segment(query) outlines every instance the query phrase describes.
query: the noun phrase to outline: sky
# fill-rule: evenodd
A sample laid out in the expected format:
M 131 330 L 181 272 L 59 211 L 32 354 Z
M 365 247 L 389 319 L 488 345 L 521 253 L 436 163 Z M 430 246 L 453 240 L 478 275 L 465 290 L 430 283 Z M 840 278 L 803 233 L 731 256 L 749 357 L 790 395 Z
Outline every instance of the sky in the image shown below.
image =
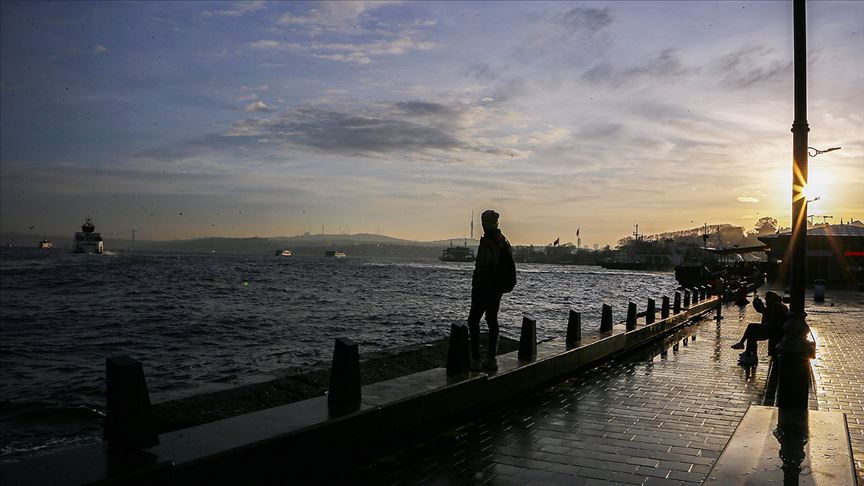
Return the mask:
M 792 2 L 357 2 L 50 2 L 0 2 L 0 230 L 71 235 L 89 214 L 105 236 L 157 240 L 214 236 L 288 236 L 300 233 L 381 233 L 418 241 L 467 236 L 471 216 L 491 207 L 501 213 L 501 230 L 516 244 L 574 241 L 577 228 L 585 245 L 614 243 L 638 225 L 643 234 L 721 223 L 752 227 L 757 218 L 772 215 L 788 226 L 791 202 Z M 808 103 L 811 147 L 843 149 L 810 159 L 811 188 L 821 198 L 809 206 L 812 214 L 864 218 L 864 2 L 808 2 Z

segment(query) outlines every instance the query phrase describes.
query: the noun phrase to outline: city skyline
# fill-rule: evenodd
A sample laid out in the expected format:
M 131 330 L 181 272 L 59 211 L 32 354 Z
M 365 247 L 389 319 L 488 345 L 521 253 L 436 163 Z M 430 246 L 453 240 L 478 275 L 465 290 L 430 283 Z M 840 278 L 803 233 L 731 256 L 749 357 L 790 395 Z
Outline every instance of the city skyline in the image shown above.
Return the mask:
M 497 209 L 503 230 L 516 245 L 573 239 L 579 227 L 585 245 L 614 243 L 638 225 L 647 234 L 720 223 L 750 227 L 761 216 L 773 216 L 789 227 L 792 101 L 792 5 L 788 2 L 397 3 L 393 2 L 2 3 L 2 110 L 0 154 L 0 221 L 2 232 L 72 233 L 89 213 L 101 232 L 118 234 L 135 227 L 141 239 L 173 239 L 194 236 L 279 236 L 342 226 L 354 233 L 376 233 L 381 226 L 389 236 L 427 241 L 467 234 L 471 210 Z M 812 214 L 861 219 L 864 214 L 864 94 L 863 3 L 811 2 L 808 7 L 810 145 L 844 149 L 811 159 Z

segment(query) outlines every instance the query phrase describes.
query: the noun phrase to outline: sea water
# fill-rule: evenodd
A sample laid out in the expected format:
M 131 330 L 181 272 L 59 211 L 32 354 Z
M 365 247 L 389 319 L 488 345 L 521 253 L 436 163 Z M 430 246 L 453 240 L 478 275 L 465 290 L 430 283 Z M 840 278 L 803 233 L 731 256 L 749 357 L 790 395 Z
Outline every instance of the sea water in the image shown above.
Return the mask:
M 153 253 L 130 251 L 99 255 L 71 254 L 68 250 L 4 249 L 0 253 L 0 461 L 14 460 L 48 450 L 100 440 L 104 398 L 105 357 L 126 354 L 143 363 L 153 403 L 272 378 L 290 370 L 328 362 L 335 337 L 346 336 L 358 343 L 361 354 L 445 338 L 452 322 L 464 321 L 469 310 L 472 263 L 345 258 Z M 669 273 L 615 271 L 593 266 L 517 264 L 517 287 L 503 298 L 499 317 L 503 334 L 518 339 L 522 315 L 535 317 L 539 340 L 563 336 L 570 308 L 582 312 L 583 336 L 598 331 L 601 302 L 612 305 L 614 320 L 624 320 L 628 301 L 633 300 L 644 311 L 646 300 L 672 294 L 677 284 Z

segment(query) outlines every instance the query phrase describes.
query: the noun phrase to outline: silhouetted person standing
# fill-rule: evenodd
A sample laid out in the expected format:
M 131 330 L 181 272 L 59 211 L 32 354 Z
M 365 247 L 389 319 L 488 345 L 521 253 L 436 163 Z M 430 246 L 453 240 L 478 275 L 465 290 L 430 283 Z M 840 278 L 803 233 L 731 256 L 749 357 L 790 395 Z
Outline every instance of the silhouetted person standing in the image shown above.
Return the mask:
M 489 342 L 487 360 L 481 364 L 484 370 L 491 371 L 497 370 L 497 347 L 499 336 L 498 312 L 502 295 L 512 290 L 516 282 L 515 264 L 513 258 L 512 247 L 498 227 L 499 214 L 493 210 L 485 210 L 480 217 L 484 231 L 479 243 L 472 280 L 471 308 L 468 319 L 471 345 L 471 365 L 474 370 L 480 370 L 480 351 L 479 346 L 480 320 L 484 313 L 489 330 Z

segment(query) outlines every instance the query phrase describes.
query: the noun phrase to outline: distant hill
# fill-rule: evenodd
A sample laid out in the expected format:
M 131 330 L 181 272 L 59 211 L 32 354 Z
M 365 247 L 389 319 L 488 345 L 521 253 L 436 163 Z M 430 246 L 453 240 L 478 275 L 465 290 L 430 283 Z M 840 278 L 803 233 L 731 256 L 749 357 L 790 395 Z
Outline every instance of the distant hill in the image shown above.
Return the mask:
M 134 249 L 143 250 L 174 251 L 196 253 L 272 254 L 276 249 L 289 248 L 296 255 L 321 256 L 326 249 L 337 249 L 345 252 L 350 256 L 388 256 L 412 258 L 437 258 L 443 249 L 451 244 L 462 244 L 464 240 L 468 245 L 476 248 L 478 241 L 460 238 L 432 241 L 413 241 L 382 235 L 364 233 L 352 235 L 338 234 L 325 234 L 294 236 L 229 238 L 225 237 L 217 237 L 162 241 L 144 240 L 135 240 Z M 0 235 L 0 241 L 4 245 L 10 242 L 15 246 L 36 248 L 43 235 L 8 232 Z M 116 239 L 105 237 L 105 247 L 107 251 L 131 249 L 133 244 L 130 238 Z M 46 235 L 56 248 L 72 248 L 72 235 Z

